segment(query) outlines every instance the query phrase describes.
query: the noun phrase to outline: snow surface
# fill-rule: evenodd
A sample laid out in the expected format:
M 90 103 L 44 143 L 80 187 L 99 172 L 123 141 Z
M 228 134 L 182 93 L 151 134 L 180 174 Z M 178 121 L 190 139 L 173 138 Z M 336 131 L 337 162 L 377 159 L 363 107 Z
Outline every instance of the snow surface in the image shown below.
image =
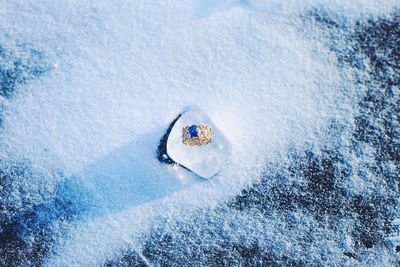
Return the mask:
M 139 246 L 141 238 L 160 218 L 173 220 L 202 207 L 211 208 L 237 194 L 246 186 L 258 180 L 266 163 L 280 161 L 289 148 L 322 142 L 326 127 L 333 117 L 340 118 L 349 103 L 341 103 L 343 78 L 338 72 L 333 55 L 320 44 L 306 37 L 300 17 L 306 8 L 323 6 L 350 17 L 368 13 L 379 15 L 390 10 L 397 2 L 357 1 L 197 1 L 0 1 L 0 43 L 10 49 L 21 43 L 28 43 L 45 54 L 51 69 L 46 76 L 18 87 L 15 96 L 5 102 L 0 157 L 5 161 L 12 159 L 29 161 L 42 178 L 25 180 L 20 186 L 26 189 L 35 188 L 46 196 L 52 194 L 56 184 L 73 181 L 76 190 L 86 192 L 95 204 L 85 216 L 65 227 L 46 264 L 50 266 L 92 266 L 101 263 L 125 246 Z M 177 115 L 189 108 L 200 108 L 206 111 L 232 144 L 232 155 L 227 167 L 211 181 L 205 181 L 180 169 L 160 163 L 156 157 L 157 146 L 167 127 Z M 252 223 L 241 217 L 242 224 Z

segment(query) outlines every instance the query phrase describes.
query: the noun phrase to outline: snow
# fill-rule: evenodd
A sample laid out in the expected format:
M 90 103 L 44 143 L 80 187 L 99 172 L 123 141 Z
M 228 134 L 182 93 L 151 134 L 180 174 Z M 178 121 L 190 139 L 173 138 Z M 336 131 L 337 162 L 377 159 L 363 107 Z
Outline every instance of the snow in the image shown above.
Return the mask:
M 324 137 L 323 131 L 333 117 L 344 108 L 336 100 L 341 97 L 340 84 L 343 79 L 336 67 L 334 57 L 303 34 L 300 16 L 305 9 L 315 6 L 325 6 L 345 15 L 354 16 L 368 12 L 379 14 L 391 9 L 395 2 L 355 1 L 203 1 L 186 0 L 182 1 L 69 1 L 65 2 L 53 1 L 1 1 L 0 6 L 0 43 L 9 48 L 15 47 L 17 43 L 26 42 L 43 52 L 52 68 L 46 76 L 19 87 L 5 109 L 0 151 L 2 159 L 14 158 L 28 160 L 34 166 L 49 173 L 44 180 L 27 181 L 23 186 L 28 188 L 39 183 L 54 184 L 73 180 L 93 197 L 97 207 L 86 216 L 71 224 L 46 263 L 50 266 L 92 266 L 100 263 L 127 244 L 138 245 L 141 237 L 161 218 L 172 220 L 200 208 L 211 208 L 237 194 L 246 186 L 258 180 L 266 163 L 280 161 L 290 147 L 301 147 L 307 143 L 319 143 Z M 205 181 L 187 171 L 160 163 L 156 157 L 157 145 L 171 122 L 179 113 L 191 108 L 200 108 L 205 110 L 232 145 L 232 155 L 228 164 L 213 180 Z

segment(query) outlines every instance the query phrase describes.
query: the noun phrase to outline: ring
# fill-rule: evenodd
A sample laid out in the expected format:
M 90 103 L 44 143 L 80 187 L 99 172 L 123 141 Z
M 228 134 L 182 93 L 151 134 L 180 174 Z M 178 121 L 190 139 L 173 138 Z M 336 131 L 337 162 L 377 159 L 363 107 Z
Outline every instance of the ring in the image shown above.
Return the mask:
M 209 125 L 200 123 L 199 125 L 195 125 L 187 126 L 183 127 L 183 144 L 194 146 L 197 145 L 199 146 L 208 144 L 212 142 L 212 135 L 211 128 Z

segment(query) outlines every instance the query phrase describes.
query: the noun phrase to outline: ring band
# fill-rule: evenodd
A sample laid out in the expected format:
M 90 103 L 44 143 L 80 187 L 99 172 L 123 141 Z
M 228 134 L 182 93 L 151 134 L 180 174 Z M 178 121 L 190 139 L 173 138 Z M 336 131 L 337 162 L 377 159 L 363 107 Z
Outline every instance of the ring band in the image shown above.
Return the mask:
M 195 125 L 187 126 L 183 127 L 183 144 L 194 146 L 197 145 L 199 146 L 208 144 L 212 142 L 212 135 L 211 128 L 209 125 L 200 123 L 199 125 Z

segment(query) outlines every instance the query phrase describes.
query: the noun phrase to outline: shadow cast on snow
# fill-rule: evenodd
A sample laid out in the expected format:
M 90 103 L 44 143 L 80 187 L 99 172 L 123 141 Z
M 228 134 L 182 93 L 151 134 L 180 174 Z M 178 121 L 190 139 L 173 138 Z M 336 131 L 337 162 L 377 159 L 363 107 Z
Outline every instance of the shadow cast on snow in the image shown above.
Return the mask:
M 91 206 L 93 210 L 91 214 L 96 215 L 100 215 L 111 212 L 117 212 L 161 198 L 165 197 L 173 193 L 203 181 L 183 168 L 178 168 L 172 167 L 173 161 L 163 160 L 163 146 L 165 148 L 166 136 L 176 121 L 176 118 L 171 124 L 163 138 L 159 141 L 164 129 L 159 129 L 155 131 L 141 136 L 129 143 L 113 151 L 82 170 L 68 180 L 74 179 L 73 184 L 82 188 L 77 191 L 90 192 L 92 205 L 82 205 L 85 206 Z

